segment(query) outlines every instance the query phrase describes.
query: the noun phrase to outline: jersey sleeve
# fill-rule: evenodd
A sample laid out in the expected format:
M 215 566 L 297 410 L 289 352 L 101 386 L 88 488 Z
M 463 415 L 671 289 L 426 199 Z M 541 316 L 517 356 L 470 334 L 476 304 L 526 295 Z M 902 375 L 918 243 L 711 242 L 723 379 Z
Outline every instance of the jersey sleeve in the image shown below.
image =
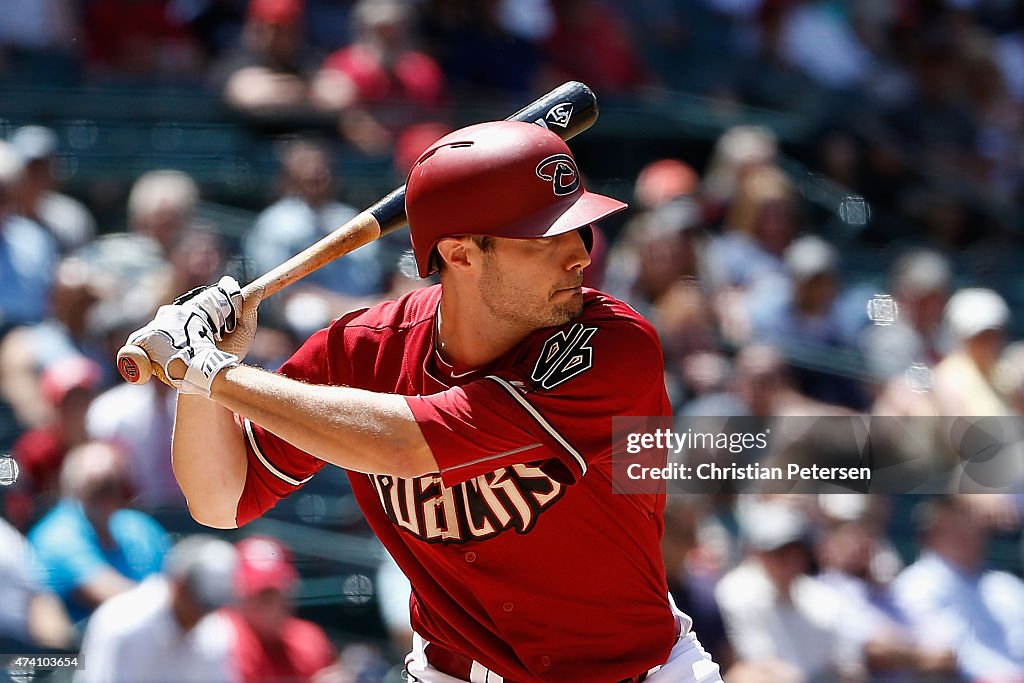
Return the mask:
M 586 474 L 592 463 L 611 454 L 613 416 L 665 415 L 668 408 L 665 393 L 662 349 L 652 328 L 640 321 L 627 320 L 598 325 L 579 323 L 560 329 L 534 347 L 524 361 L 511 370 L 498 372 L 472 383 L 427 396 L 413 396 L 406 399 L 437 462 L 444 484 L 451 486 L 496 469 L 520 463 L 539 463 L 548 475 L 564 483 L 573 483 Z
M 239 418 L 244 433 L 248 464 L 245 484 L 236 509 L 236 524 L 241 526 L 259 516 L 299 488 L 324 466 L 325 462 L 301 450 L 245 418 Z M 328 346 L 330 327 L 312 335 L 278 371 L 281 375 L 311 383 L 327 383 L 331 378 L 331 367 Z

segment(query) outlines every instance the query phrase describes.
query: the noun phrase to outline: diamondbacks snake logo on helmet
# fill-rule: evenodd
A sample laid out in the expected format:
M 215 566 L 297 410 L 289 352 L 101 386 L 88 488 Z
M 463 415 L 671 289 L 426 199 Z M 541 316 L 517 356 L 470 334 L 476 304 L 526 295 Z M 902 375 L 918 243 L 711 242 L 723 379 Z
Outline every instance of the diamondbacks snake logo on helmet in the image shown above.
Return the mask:
M 579 175 L 574 160 L 568 154 L 556 154 L 545 158 L 536 166 L 536 173 L 541 179 L 551 181 L 555 196 L 564 196 L 569 195 L 576 191 L 580 185 Z

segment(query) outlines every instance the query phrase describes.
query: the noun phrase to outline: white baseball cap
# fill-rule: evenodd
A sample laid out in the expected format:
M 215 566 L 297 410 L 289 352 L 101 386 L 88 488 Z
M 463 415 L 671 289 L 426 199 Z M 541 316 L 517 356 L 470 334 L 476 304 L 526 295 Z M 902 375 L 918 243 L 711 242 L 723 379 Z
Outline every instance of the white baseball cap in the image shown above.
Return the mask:
M 36 125 L 28 125 L 17 129 L 11 136 L 9 142 L 21 156 L 26 163 L 37 160 L 49 158 L 56 153 L 59 145 L 57 136 L 51 129 Z
M 957 291 L 950 299 L 945 310 L 945 320 L 952 334 L 959 340 L 969 339 L 986 330 L 1004 328 L 1009 321 L 1010 311 L 1004 299 L 993 290 L 984 288 L 968 288 Z
M 792 505 L 778 502 L 764 502 L 755 504 L 744 510 L 740 518 L 743 535 L 749 547 L 754 550 L 767 552 L 781 548 L 791 543 L 806 540 L 809 533 L 809 523 L 804 513 Z
M 231 602 L 235 599 L 234 582 L 237 564 L 237 552 L 231 543 L 206 534 L 196 534 L 179 541 L 168 553 L 164 561 L 164 572 L 168 577 L 183 582 L 187 587 L 193 598 L 204 610 L 211 611 Z

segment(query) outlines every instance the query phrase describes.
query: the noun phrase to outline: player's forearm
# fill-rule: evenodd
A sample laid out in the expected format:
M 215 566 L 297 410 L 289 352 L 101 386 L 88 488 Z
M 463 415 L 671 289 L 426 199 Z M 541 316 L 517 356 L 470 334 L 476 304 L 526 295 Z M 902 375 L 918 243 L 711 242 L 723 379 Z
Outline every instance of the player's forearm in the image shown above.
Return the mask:
M 212 397 L 219 403 L 245 417 L 313 456 L 346 469 L 367 473 L 390 474 L 403 477 L 413 477 L 437 471 L 437 465 L 407 404 L 401 396 L 366 391 L 352 388 L 309 385 L 278 375 L 246 366 L 237 366 L 220 373 L 212 385 Z
M 244 488 L 247 470 L 247 459 L 243 434 L 232 412 L 217 403 L 196 395 L 179 394 L 172 446 L 172 466 L 175 477 L 187 501 L 191 515 L 200 523 L 214 528 L 232 528 L 236 526 L 235 518 L 238 501 Z

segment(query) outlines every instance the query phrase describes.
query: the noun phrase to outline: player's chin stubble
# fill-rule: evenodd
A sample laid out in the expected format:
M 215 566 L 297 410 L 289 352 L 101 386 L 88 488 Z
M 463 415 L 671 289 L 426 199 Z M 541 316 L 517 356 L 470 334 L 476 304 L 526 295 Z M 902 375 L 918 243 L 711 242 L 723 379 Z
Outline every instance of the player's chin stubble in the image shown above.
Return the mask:
M 578 294 L 568 295 L 558 290 L 578 286 L 581 282 L 564 283 L 550 290 L 544 298 L 526 298 L 531 290 L 514 285 L 504 275 L 500 268 L 492 267 L 487 270 L 479 285 L 481 297 L 486 306 L 499 318 L 532 329 L 537 329 L 565 324 L 581 314 L 583 303 L 582 296 Z
M 547 324 L 547 326 L 555 326 L 564 324 L 574 319 L 581 313 L 583 305 L 583 299 L 581 294 L 573 294 L 567 302 L 555 304 L 552 310 L 552 321 Z M 552 297 L 561 295 L 563 297 L 566 295 L 555 292 Z

